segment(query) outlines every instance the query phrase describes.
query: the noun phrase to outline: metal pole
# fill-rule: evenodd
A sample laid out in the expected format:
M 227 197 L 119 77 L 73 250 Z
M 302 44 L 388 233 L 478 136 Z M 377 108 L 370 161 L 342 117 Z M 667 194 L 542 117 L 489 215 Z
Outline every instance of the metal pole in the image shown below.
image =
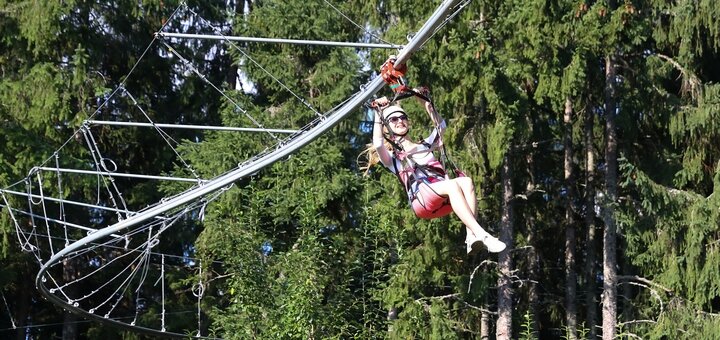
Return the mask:
M 164 32 L 157 32 L 156 35 L 162 37 L 192 39 L 224 40 L 245 42 L 268 43 L 290 44 L 303 45 L 315 45 L 337 47 L 373 48 L 394 49 L 402 49 L 403 45 L 387 44 L 359 43 L 310 40 L 267 38 L 247 37 L 237 36 L 208 35 L 198 34 L 170 33 Z
M 74 173 L 78 174 L 101 175 L 115 177 L 137 178 L 146 179 L 177 181 L 185 182 L 202 183 L 207 182 L 207 180 L 174 177 L 158 176 L 125 173 L 105 172 L 85 170 L 73 169 L 62 168 L 40 167 L 33 168 L 35 169 L 52 172 Z
M 6 207 L 20 214 L 40 219 L 46 220 L 51 222 L 68 226 L 74 228 L 86 231 L 90 233 L 96 232 L 98 229 L 91 228 L 75 224 L 68 222 L 55 219 L 46 216 L 42 216 L 34 214 L 21 210 L 0 204 L 0 207 Z M 123 238 L 123 236 L 113 234 L 109 236 L 117 238 Z
M 260 132 L 281 133 L 290 134 L 297 133 L 299 130 L 277 129 L 244 128 L 236 127 L 210 126 L 196 125 L 174 124 L 152 123 L 128 122 L 111 121 L 91 120 L 85 121 L 90 124 L 99 125 L 125 126 L 138 127 L 154 127 L 174 129 L 186 129 L 209 130 L 227 131 L 248 132 Z
M 70 204 L 90 208 L 104 210 L 115 212 L 126 213 L 134 214 L 136 212 L 101 206 L 80 202 L 67 200 L 44 196 L 37 195 L 33 194 L 29 194 L 25 192 L 20 192 L 9 190 L 0 190 L 0 191 L 11 194 L 15 195 L 41 199 L 53 202 Z

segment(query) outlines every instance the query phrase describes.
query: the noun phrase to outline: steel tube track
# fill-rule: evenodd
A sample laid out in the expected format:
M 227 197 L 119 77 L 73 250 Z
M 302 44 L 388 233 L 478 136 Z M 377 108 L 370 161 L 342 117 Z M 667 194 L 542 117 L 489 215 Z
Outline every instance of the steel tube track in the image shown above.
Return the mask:
M 285 144 L 257 159 L 210 181 L 204 185 L 189 191 L 163 203 L 110 226 L 104 228 L 73 243 L 59 251 L 41 266 L 35 281 L 36 286 L 47 299 L 63 308 L 89 318 L 116 325 L 127 329 L 165 337 L 181 337 L 188 338 L 187 334 L 172 333 L 140 326 L 134 326 L 121 322 L 90 313 L 63 300 L 51 293 L 44 283 L 46 279 L 46 272 L 55 264 L 59 263 L 65 256 L 78 250 L 100 239 L 143 222 L 161 214 L 225 187 L 274 163 L 298 150 L 311 142 L 333 127 L 369 99 L 385 85 L 381 77 L 377 77 L 364 87 L 362 91 L 329 116 L 320 120 L 318 124 L 307 131 L 296 136 Z M 412 53 L 419 49 L 441 23 L 443 18 L 447 16 L 458 0 L 445 0 L 435 11 L 413 38 L 397 55 L 396 64 L 400 65 L 406 62 Z M 208 338 L 202 336 L 194 338 Z

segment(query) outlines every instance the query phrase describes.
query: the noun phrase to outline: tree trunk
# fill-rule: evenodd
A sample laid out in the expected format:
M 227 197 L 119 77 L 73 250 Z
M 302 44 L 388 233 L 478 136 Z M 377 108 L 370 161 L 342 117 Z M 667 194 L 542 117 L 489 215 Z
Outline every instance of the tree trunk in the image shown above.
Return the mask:
M 604 228 L 603 241 L 604 245 L 603 252 L 603 290 L 602 313 L 603 318 L 602 327 L 604 340 L 610 340 L 615 339 L 616 330 L 617 300 L 617 278 L 616 268 L 617 264 L 616 253 L 616 225 L 614 213 L 617 194 L 617 141 L 615 121 L 616 110 L 616 81 L 615 56 L 611 55 L 606 58 L 605 115 L 606 119 L 605 134 L 606 132 L 605 151 L 606 170 L 605 177 L 605 191 L 602 218 L 603 216 Z
M 597 336 L 597 321 L 596 288 L 596 248 L 597 250 L 595 215 L 595 156 L 593 128 L 594 128 L 594 118 L 588 109 L 586 111 L 584 129 L 586 154 L 585 167 L 585 225 L 587 229 L 585 273 L 586 309 L 586 323 L 589 330 L 588 337 L 594 340 Z
M 621 296 L 622 306 L 621 313 L 623 322 L 628 323 L 636 318 L 634 314 L 633 302 L 634 290 L 634 286 L 628 282 L 622 282 L 619 278 L 617 283 L 622 285 L 622 292 Z M 620 278 L 625 277 L 631 277 L 635 276 L 627 258 L 621 258 L 619 264 L 622 275 Z M 627 330 L 632 332 L 633 325 L 631 323 Z
M 490 315 L 487 311 L 482 311 L 481 314 L 481 318 L 480 339 L 482 340 L 489 340 L 490 338 Z
M 510 163 L 510 156 L 506 153 L 501 170 L 501 179 L 503 187 L 503 200 L 500 235 L 500 240 L 507 244 L 507 248 L 499 254 L 498 262 L 500 274 L 498 281 L 498 316 L 496 334 L 497 340 L 512 339 L 512 283 L 510 279 L 513 266 L 510 251 L 513 246 L 513 202 L 512 173 Z
M 527 235 L 527 244 L 530 248 L 527 254 L 527 262 L 529 282 L 528 283 L 528 295 L 527 299 L 532 319 L 532 328 L 533 334 L 539 334 L 540 328 L 540 294 L 538 284 L 541 280 L 540 275 L 540 249 L 538 245 L 538 235 L 537 224 L 533 213 L 525 215 L 528 230 Z M 534 156 L 533 151 L 526 154 L 526 160 L 528 175 L 528 183 L 526 187 L 526 196 L 530 196 L 535 189 L 536 185 L 534 178 L 535 169 Z
M 529 233 L 527 241 L 530 248 L 528 255 L 528 275 L 530 279 L 528 283 L 528 303 L 532 319 L 532 328 L 533 334 L 539 334 L 540 330 L 540 294 L 538 284 L 541 280 L 540 275 L 540 256 L 537 245 L 537 236 L 536 223 L 534 217 L 528 217 L 528 221 Z
M 575 187 L 573 170 L 572 127 L 572 101 L 567 97 L 565 104 L 565 108 L 563 117 L 564 125 L 564 182 L 566 194 L 565 201 L 565 301 L 567 338 L 573 340 L 577 339 L 577 317 L 576 294 L 577 275 L 575 267 L 576 235 L 574 212 L 573 213 L 574 187 Z
M 31 304 L 33 297 L 32 293 L 34 289 L 34 285 L 18 285 L 17 290 L 17 295 L 13 297 L 5 296 L 9 305 L 14 306 L 9 312 L 15 312 L 13 316 L 16 327 L 15 340 L 23 340 L 28 339 L 27 330 L 28 322 L 30 316 Z M 23 266 L 23 269 L 19 275 L 26 277 L 34 277 L 32 270 L 26 266 Z

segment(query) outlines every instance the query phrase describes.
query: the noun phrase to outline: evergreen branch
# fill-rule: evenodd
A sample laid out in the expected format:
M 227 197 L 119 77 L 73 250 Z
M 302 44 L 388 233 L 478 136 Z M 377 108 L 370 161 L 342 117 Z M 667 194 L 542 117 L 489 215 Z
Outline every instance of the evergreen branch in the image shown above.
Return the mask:
M 630 284 L 636 285 L 648 289 L 650 292 L 651 296 L 658 300 L 660 306 L 660 310 L 659 315 L 663 314 L 665 310 L 664 309 L 665 304 L 663 300 L 656 290 L 649 286 L 655 286 L 660 288 L 664 290 L 668 295 L 672 296 L 673 294 L 671 290 L 650 280 L 636 276 L 628 275 L 617 275 L 618 282 L 626 281 Z

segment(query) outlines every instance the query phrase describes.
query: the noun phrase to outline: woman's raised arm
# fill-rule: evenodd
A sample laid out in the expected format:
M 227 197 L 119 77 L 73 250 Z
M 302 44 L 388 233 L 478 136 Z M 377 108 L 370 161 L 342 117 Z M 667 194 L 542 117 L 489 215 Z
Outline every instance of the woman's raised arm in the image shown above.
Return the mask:
M 435 127 L 438 129 L 438 133 L 442 133 L 445 127 L 444 120 L 435 109 L 432 103 L 428 100 L 425 99 L 429 97 L 429 88 L 424 87 L 414 89 L 415 92 L 422 94 L 425 98 L 417 95 L 414 97 L 423 105 Z
M 392 166 L 392 157 L 389 152 L 384 143 L 382 114 L 381 116 L 380 110 L 376 109 L 375 111 L 375 115 L 373 127 L 373 141 L 372 143 L 377 152 L 381 162 L 387 167 Z M 381 108 L 389 104 L 389 100 L 385 97 L 382 97 L 375 100 L 375 102 L 378 108 Z

